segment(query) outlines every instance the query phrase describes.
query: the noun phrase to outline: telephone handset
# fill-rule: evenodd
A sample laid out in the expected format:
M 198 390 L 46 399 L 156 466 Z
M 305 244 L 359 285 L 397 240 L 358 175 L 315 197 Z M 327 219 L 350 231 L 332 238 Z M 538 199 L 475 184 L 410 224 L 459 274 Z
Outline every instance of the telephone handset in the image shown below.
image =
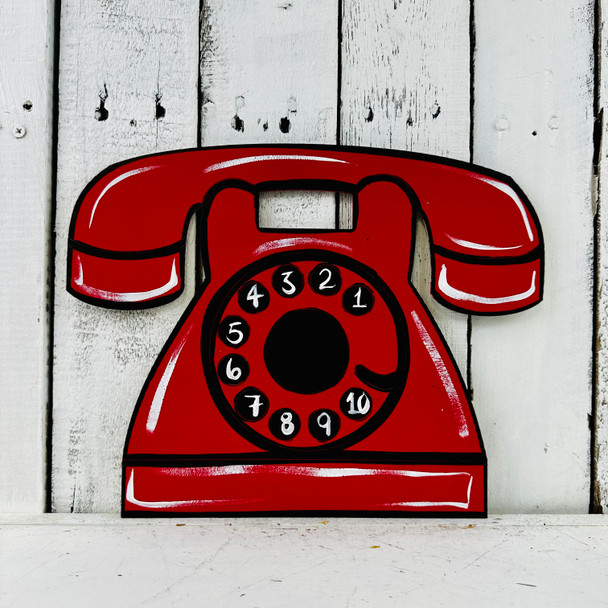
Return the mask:
M 464 163 L 423 155 L 372 149 L 319 146 L 254 146 L 210 148 L 153 155 L 112 166 L 91 182 L 78 201 L 69 230 L 68 291 L 86 302 L 116 308 L 151 307 L 178 297 L 182 289 L 186 225 L 191 214 L 197 213 L 198 246 L 206 276 L 189 308 L 162 351 L 142 391 L 130 425 L 123 461 L 123 515 L 289 512 L 486 514 L 486 457 L 474 413 L 448 347 L 410 281 L 416 217 L 426 221 L 431 245 L 434 297 L 450 308 L 476 314 L 505 314 L 538 304 L 542 296 L 543 254 L 540 225 L 529 201 L 508 177 Z M 259 196 L 264 191 L 309 189 L 352 194 L 355 226 L 348 230 L 261 229 L 258 222 Z

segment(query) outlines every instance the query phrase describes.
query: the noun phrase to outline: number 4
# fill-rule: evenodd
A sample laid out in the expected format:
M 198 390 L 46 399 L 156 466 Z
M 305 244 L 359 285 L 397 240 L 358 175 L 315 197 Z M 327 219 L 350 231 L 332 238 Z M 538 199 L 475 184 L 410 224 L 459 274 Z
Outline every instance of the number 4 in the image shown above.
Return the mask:
M 247 294 L 246 299 L 252 302 L 252 304 L 255 309 L 259 308 L 259 300 L 264 297 L 265 293 L 259 293 L 258 291 L 257 284 L 254 283 L 250 288 Z

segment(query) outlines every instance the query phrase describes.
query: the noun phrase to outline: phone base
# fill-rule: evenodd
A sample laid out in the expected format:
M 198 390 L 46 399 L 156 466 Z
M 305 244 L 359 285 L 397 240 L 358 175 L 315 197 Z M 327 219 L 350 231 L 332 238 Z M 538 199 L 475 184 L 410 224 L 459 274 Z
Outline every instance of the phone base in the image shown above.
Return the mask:
M 123 516 L 180 515 L 248 515 L 296 513 L 303 516 L 330 512 L 338 516 L 358 515 L 465 516 L 486 517 L 486 464 L 444 465 L 420 465 L 353 463 L 303 463 L 224 464 L 217 466 L 126 466 L 124 473 Z

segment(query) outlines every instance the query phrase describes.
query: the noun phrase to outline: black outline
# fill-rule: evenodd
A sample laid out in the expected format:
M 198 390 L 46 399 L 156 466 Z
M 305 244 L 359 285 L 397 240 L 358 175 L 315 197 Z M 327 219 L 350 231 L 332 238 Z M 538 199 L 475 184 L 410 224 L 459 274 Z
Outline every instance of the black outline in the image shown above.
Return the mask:
M 375 459 L 381 453 L 372 452 L 369 458 L 362 458 L 362 462 L 370 464 L 447 465 L 482 466 L 484 496 L 483 500 L 484 511 L 476 511 L 382 510 L 327 510 L 257 511 L 216 511 L 210 512 L 135 510 L 126 510 L 126 467 L 176 467 L 176 461 L 165 458 L 165 461 L 139 463 L 134 459 L 130 462 L 122 462 L 121 518 L 151 518 L 155 517 L 168 518 L 231 517 L 239 518 L 296 516 L 309 518 L 322 516 L 331 517 L 425 518 L 487 518 L 487 462 L 484 452 L 480 454 L 459 454 L 464 457 L 460 462 L 455 460 L 435 461 L 435 453 L 419 453 L 427 458 L 423 461 L 385 458 Z M 241 458 L 246 457 L 245 464 L 290 464 L 291 460 L 268 458 L 259 461 L 259 454 L 254 454 L 248 459 L 246 454 L 236 455 Z M 216 466 L 239 464 L 239 460 L 229 460 L 224 459 L 206 462 L 201 466 Z M 330 463 L 357 463 L 347 457 L 350 453 L 345 453 L 345 460 L 336 460 L 326 457 L 317 462 Z M 178 465 L 189 468 L 202 465 L 200 460 L 183 460 Z M 315 460 L 311 458 L 292 459 L 294 464 L 309 463 L 314 464 Z M 388 457 L 395 455 L 387 452 Z
M 70 238 L 68 242 L 72 250 L 91 255 L 105 259 L 126 260 L 137 260 L 148 259 L 158 257 L 164 257 L 178 253 L 183 253 L 185 249 L 185 234 L 183 239 L 170 245 L 147 250 L 125 251 L 119 251 L 104 249 L 81 242 Z M 188 218 L 185 223 L 188 224 Z
M 230 453 L 214 454 L 138 454 L 125 457 L 124 462 L 127 466 L 142 467 L 166 467 L 227 466 L 245 462 L 249 464 L 275 464 L 328 463 L 342 464 L 346 463 L 359 464 L 409 465 L 414 466 L 434 465 L 441 466 L 455 466 L 484 465 L 487 461 L 485 451 L 475 452 L 398 452 L 343 450 L 339 449 L 325 450 L 316 450 L 303 456 L 289 449 L 278 449 L 273 452 Z
M 307 517 L 314 518 L 323 517 L 328 518 L 332 517 L 349 518 L 439 518 L 476 518 L 483 519 L 487 518 L 487 511 L 398 511 L 394 510 L 380 511 L 376 510 L 348 511 L 327 510 L 305 511 L 287 511 L 283 510 L 271 511 L 242 512 L 232 511 L 202 512 L 201 513 L 173 511 L 158 512 L 151 510 L 142 511 L 124 510 L 120 513 L 122 518 L 181 518 L 200 517 L 217 518 L 280 517 Z
M 204 150 L 239 149 L 243 151 L 272 149 L 345 153 L 376 155 L 434 163 L 477 173 L 499 181 L 509 186 L 521 200 L 531 217 L 538 235 L 539 246 L 524 255 L 510 257 L 470 256 L 449 251 L 434 245 L 430 223 L 415 192 L 404 180 L 392 175 L 372 175 L 353 185 L 331 180 L 290 180 L 267 182 L 253 185 L 237 179 L 221 181 L 212 186 L 201 201 L 193 203 L 186 215 L 182 239 L 171 245 L 148 251 L 123 252 L 89 249 L 109 259 L 147 259 L 150 255 L 174 251 L 179 254 L 182 280 L 179 290 L 168 296 L 142 303 L 120 303 L 104 301 L 76 293 L 70 288 L 72 251 L 88 247 L 83 243 L 77 243 L 71 238 L 68 250 L 68 291 L 81 300 L 103 307 L 124 309 L 153 307 L 175 299 L 182 294 L 184 279 L 184 259 L 183 250 L 190 218 L 195 213 L 197 225 L 197 276 L 205 269 L 205 277 L 195 286 L 195 294 L 161 351 L 144 384 L 130 422 L 123 454 L 123 516 L 151 516 L 151 512 L 124 511 L 125 497 L 124 471 L 127 464 L 133 457 L 126 455 L 136 417 L 147 389 L 163 358 L 209 282 L 211 275 L 205 239 L 205 228 L 211 202 L 220 190 L 231 187 L 242 189 L 256 195 L 256 221 L 258 211 L 257 194 L 264 189 L 307 189 L 343 191 L 355 194 L 366 185 L 379 181 L 390 181 L 400 187 L 408 197 L 412 206 L 411 245 L 407 275 L 407 282 L 417 297 L 429 321 L 437 331 L 461 385 L 465 386 L 461 373 L 435 321 L 412 285 L 410 279 L 414 256 L 416 215 L 421 215 L 428 233 L 431 251 L 463 262 L 494 265 L 525 263 L 537 258 L 540 266 L 538 298 L 531 304 L 508 311 L 477 312 L 448 303 L 432 288 L 432 296 L 447 307 L 460 312 L 494 316 L 516 312 L 532 307 L 542 300 L 544 280 L 544 241 L 538 216 L 524 193 L 509 176 L 472 163 L 425 154 L 384 149 L 349 146 L 283 144 L 258 144 L 208 147 Z M 73 237 L 77 217 L 81 206 L 89 191 L 100 178 L 131 162 L 148 158 L 197 151 L 201 147 L 188 150 L 177 150 L 140 156 L 111 165 L 94 178 L 82 192 L 75 206 L 68 233 Z M 486 516 L 486 510 L 482 513 L 460 512 L 393 511 L 381 512 L 356 511 L 353 515 L 400 516 Z M 479 442 L 484 466 L 484 480 L 487 480 L 487 466 L 484 447 L 473 405 L 467 400 Z M 221 514 L 205 513 L 184 513 L 172 512 L 154 513 L 154 516 L 212 516 Z M 261 512 L 228 512 L 230 516 L 261 516 Z M 348 232 L 356 230 L 358 203 L 355 199 L 353 227 Z M 336 228 L 325 230 L 314 229 L 300 231 L 307 233 L 336 232 Z M 330 452 L 316 448 L 326 462 Z M 300 233 L 293 229 L 280 231 L 273 229 L 266 232 Z M 487 483 L 484 483 L 485 493 L 484 509 L 487 509 Z M 313 516 L 319 512 L 303 511 L 302 515 Z M 349 516 L 349 511 L 338 511 L 336 515 Z M 435 261 L 432 255 L 432 272 L 435 277 Z M 338 138 L 341 112 L 338 106 Z M 150 463 L 143 454 L 136 457 Z M 285 252 L 292 261 L 293 253 Z M 343 43 L 339 31 L 339 47 Z M 356 453 L 347 453 L 351 460 Z M 283 513 L 272 511 L 269 516 Z M 472 155 L 472 132 L 470 146 Z M 306 459 L 312 460 L 307 452 Z

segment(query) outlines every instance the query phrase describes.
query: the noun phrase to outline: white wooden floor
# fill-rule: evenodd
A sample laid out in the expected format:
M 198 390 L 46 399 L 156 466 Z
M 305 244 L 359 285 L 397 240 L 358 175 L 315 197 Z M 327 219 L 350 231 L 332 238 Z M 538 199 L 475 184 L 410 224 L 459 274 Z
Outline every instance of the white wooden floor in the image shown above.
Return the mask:
M 0 516 L 0 606 L 90 607 L 179 606 L 317 607 L 372 606 L 608 606 L 608 516 L 592 515 L 495 516 L 486 520 L 310 519 L 205 519 L 123 520 L 113 515 L 5 515 Z

